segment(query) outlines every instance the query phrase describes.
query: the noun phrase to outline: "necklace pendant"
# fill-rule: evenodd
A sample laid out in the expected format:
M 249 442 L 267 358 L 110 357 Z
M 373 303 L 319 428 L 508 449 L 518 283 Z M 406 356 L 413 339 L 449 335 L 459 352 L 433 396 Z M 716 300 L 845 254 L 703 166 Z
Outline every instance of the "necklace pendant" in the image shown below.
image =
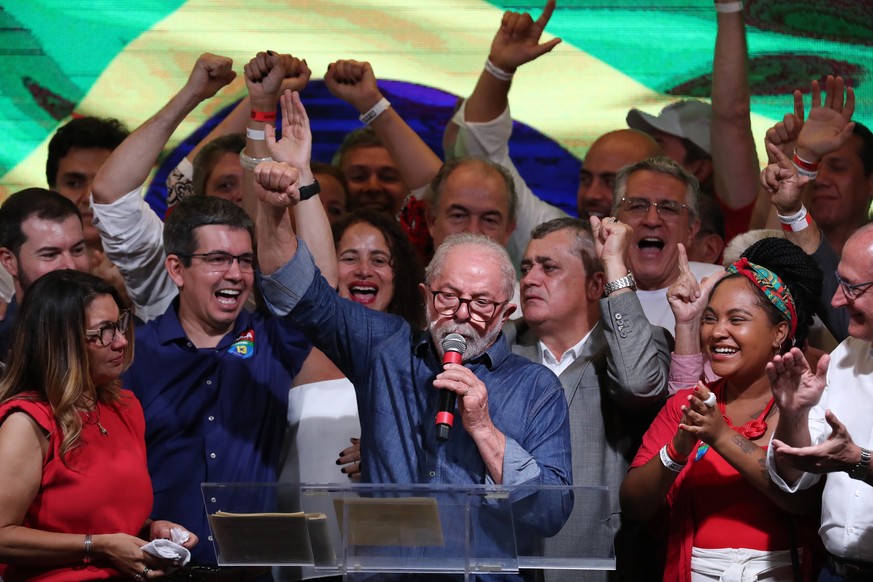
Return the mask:
M 108 432 L 98 421 L 97 424 L 98 427 L 100 431 L 101 435 L 106 436 L 110 435 L 109 434 Z

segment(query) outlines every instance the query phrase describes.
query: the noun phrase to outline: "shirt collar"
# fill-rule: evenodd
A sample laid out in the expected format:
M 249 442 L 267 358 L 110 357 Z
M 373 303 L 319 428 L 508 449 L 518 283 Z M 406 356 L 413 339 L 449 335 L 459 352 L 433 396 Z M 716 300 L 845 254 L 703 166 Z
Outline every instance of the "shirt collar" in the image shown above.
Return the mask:
M 565 354 L 569 353 L 570 357 L 570 364 L 574 361 L 581 355 L 582 351 L 594 328 L 592 327 L 588 332 L 578 343 L 571 347 L 562 354 L 556 355 L 551 353 L 551 352 L 541 340 L 537 341 L 540 362 L 545 364 L 546 357 L 552 358 L 554 366 L 560 364 L 563 359 Z
M 156 322 L 157 328 L 158 341 L 162 345 L 178 342 L 187 342 L 188 340 L 178 316 L 179 303 L 180 299 L 178 294 L 167 309 L 162 317 Z M 235 321 L 233 329 L 223 337 L 215 348 L 217 350 L 230 346 L 243 332 L 252 327 L 252 315 L 244 309 L 239 315 Z

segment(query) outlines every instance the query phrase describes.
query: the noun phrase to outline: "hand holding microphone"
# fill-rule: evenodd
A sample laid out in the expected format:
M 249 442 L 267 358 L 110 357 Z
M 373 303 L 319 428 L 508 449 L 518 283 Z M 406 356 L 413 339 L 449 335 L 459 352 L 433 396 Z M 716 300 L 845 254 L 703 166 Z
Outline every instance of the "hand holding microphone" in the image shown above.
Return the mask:
M 454 413 L 457 397 L 457 393 L 444 388 L 440 390 L 437 414 L 435 420 L 437 431 L 437 438 L 442 441 L 447 440 L 454 422 Z M 467 347 L 465 338 L 458 333 L 450 333 L 441 342 L 444 355 L 442 360 L 444 365 L 448 363 L 461 364 L 463 355 Z

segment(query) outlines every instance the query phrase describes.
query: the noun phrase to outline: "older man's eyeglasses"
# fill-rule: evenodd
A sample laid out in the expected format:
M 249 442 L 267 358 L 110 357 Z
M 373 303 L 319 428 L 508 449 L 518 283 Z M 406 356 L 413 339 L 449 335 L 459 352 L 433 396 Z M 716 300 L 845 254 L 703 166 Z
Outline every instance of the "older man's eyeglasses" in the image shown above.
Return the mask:
M 117 334 L 124 335 L 127 331 L 129 327 L 132 315 L 130 310 L 123 310 L 120 314 L 117 322 L 104 324 L 96 329 L 90 330 L 85 330 L 85 337 L 91 339 L 97 339 L 101 346 L 105 347 L 110 345 L 115 339 Z
M 250 273 L 254 271 L 255 258 L 252 253 L 248 253 L 236 256 L 231 254 L 219 251 L 205 253 L 198 253 L 183 255 L 179 255 L 180 257 L 191 258 L 196 258 L 200 260 L 203 268 L 206 272 L 223 273 L 229 270 L 235 259 L 238 263 L 240 272 L 246 273 Z
M 835 270 L 834 274 L 840 287 L 847 298 L 851 300 L 855 300 L 869 288 L 873 285 L 873 281 L 858 283 L 850 283 L 843 279 Z
M 621 210 L 632 215 L 641 216 L 648 214 L 650 207 L 654 206 L 660 218 L 666 222 L 676 221 L 680 218 L 682 214 L 688 210 L 688 206 L 674 201 L 666 200 L 656 203 L 644 198 L 626 198 L 621 199 L 619 206 Z
M 483 323 L 490 321 L 494 316 L 498 308 L 508 303 L 508 301 L 498 302 L 493 301 L 483 298 L 470 298 L 464 299 L 453 293 L 449 292 L 436 291 L 429 289 L 433 296 L 433 304 L 436 311 L 440 314 L 446 316 L 454 315 L 458 310 L 462 304 L 466 304 L 471 319 L 476 322 Z

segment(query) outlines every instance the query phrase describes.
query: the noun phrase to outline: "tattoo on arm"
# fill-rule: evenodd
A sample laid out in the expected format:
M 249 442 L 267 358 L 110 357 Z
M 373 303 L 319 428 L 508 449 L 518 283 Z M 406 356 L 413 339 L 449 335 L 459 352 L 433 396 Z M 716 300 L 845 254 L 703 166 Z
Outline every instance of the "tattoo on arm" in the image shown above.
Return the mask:
M 753 454 L 757 448 L 756 446 L 741 435 L 735 434 L 732 438 L 732 440 L 744 454 Z

